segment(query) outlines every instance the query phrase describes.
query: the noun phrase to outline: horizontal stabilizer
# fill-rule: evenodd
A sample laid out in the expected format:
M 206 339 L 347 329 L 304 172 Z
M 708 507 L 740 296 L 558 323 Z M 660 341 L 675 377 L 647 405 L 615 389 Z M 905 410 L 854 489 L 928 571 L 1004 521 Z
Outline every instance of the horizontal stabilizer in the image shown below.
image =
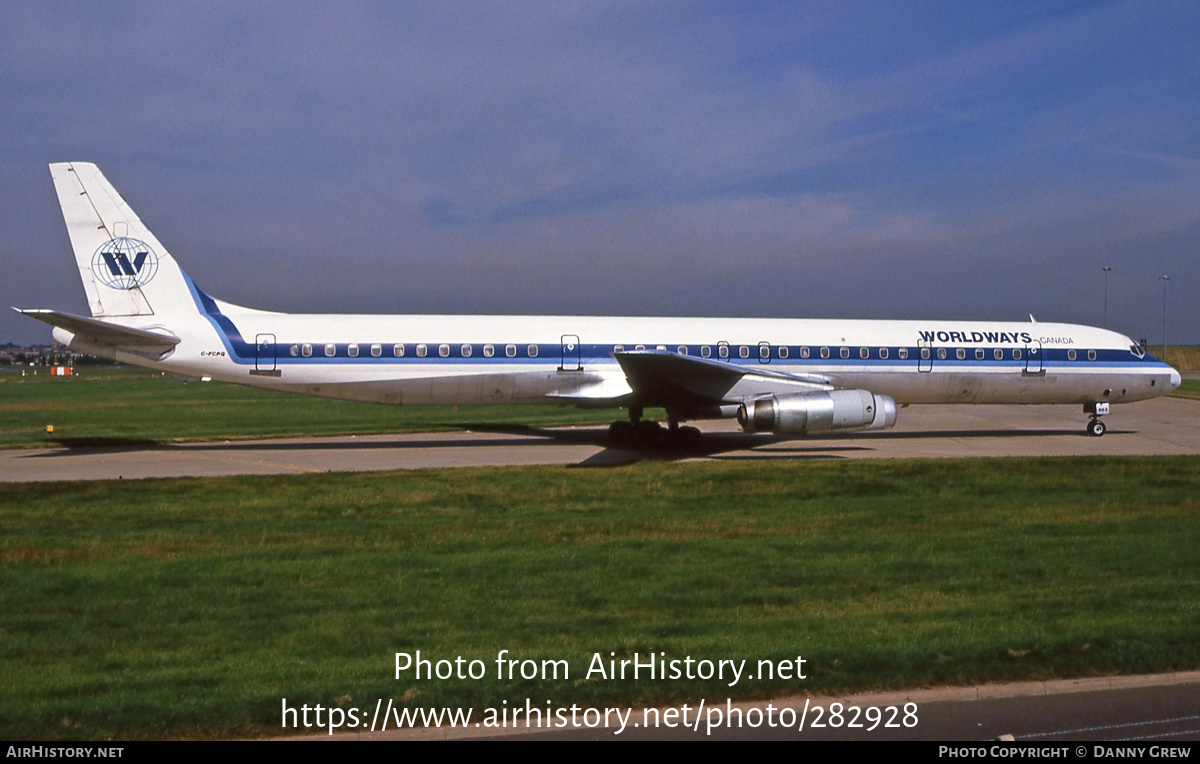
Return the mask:
M 97 344 L 119 348 L 127 348 L 132 350 L 164 352 L 172 348 L 180 342 L 180 338 L 173 335 L 129 327 L 111 323 L 96 319 L 50 310 L 24 310 L 13 308 L 18 312 L 69 332 L 77 336 Z

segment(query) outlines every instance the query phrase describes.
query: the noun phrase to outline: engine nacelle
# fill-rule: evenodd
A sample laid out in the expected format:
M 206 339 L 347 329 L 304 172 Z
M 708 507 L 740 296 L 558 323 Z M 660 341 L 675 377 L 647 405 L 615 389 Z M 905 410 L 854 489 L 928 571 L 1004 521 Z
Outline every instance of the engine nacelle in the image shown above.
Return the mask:
M 768 432 L 778 434 L 800 434 L 839 429 L 882 429 L 892 427 L 896 422 L 897 408 L 894 400 L 887 396 L 875 395 L 865 390 L 833 390 L 781 396 L 772 395 L 748 401 L 739 408 L 737 415 L 739 424 L 745 432 Z

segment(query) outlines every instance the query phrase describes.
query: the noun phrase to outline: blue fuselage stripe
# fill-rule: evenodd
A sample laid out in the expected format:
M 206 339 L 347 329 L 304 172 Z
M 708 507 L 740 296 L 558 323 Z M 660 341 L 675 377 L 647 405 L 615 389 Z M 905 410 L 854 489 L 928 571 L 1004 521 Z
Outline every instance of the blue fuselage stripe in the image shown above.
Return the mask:
M 215 300 L 199 289 L 185 273 L 184 278 L 200 313 L 209 320 L 234 363 L 249 365 L 265 360 L 282 365 L 361 364 L 427 365 L 433 363 L 452 365 L 541 364 L 563 361 L 588 365 L 613 363 L 617 346 L 624 350 L 665 348 L 673 352 L 684 346 L 688 356 L 752 367 L 805 367 L 852 366 L 866 369 L 891 367 L 1018 370 L 1030 368 L 1079 369 L 1104 366 L 1140 371 L 1166 370 L 1171 367 L 1149 355 L 1140 357 L 1128 350 L 1108 349 L 1083 350 L 1075 349 L 1076 359 L 1069 359 L 1070 348 L 1040 348 L 1041 359 L 1029 359 L 1029 347 L 984 347 L 984 359 L 975 358 L 977 346 L 965 347 L 966 358 L 959 359 L 954 346 L 869 347 L 862 358 L 862 346 L 848 346 L 849 357 L 841 357 L 843 346 L 828 346 L 828 357 L 820 357 L 825 347 L 813 345 L 767 345 L 768 358 L 761 357 L 758 345 L 633 343 L 620 345 L 579 344 L 570 350 L 559 344 L 516 343 L 494 344 L 494 355 L 484 356 L 484 344 L 413 343 L 270 343 L 264 346 L 264 359 L 259 359 L 257 345 L 247 342 L 233 321 L 221 312 Z M 371 354 L 372 344 L 382 348 L 379 357 Z M 332 356 L 325 355 L 325 347 L 331 344 L 335 348 Z M 920 358 L 921 350 L 930 350 L 932 358 Z M 350 345 L 357 345 L 358 356 L 350 356 Z M 718 357 L 721 348 L 728 348 L 729 357 Z M 515 356 L 506 354 L 509 344 L 515 347 Z M 403 347 L 402 356 L 394 355 L 394 347 Z M 305 347 L 311 348 L 311 356 L 302 355 Z M 425 355 L 418 355 L 418 345 L 426 349 Z M 995 350 L 1000 350 L 1004 358 L 996 360 Z M 937 357 L 939 350 L 946 350 L 946 358 Z M 705 346 L 711 351 L 707 357 L 701 353 Z M 1021 358 L 1013 358 L 1014 349 L 1021 352 Z M 469 356 L 463 353 L 463 347 L 471 349 Z M 899 358 L 901 350 L 909 357 Z M 741 356 L 742 347 L 749 355 Z M 780 356 L 785 348 L 787 357 Z

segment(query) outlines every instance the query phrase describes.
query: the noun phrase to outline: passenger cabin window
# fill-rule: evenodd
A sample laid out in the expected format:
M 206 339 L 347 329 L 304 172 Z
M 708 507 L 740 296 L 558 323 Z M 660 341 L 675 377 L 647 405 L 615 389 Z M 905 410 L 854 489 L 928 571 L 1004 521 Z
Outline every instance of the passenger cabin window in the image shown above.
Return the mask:
M 357 357 L 359 353 L 359 348 L 357 344 L 348 344 L 347 351 L 349 357 Z
M 656 349 L 660 351 L 665 351 L 667 346 L 663 345 L 658 345 L 657 344 Z
M 290 346 L 289 352 L 292 357 L 298 357 L 300 353 L 300 349 L 298 345 L 294 344 Z
M 450 353 L 450 348 L 448 344 L 439 344 L 438 352 L 440 357 L 448 357 Z
M 686 345 L 678 345 L 677 350 L 678 354 L 683 355 L 688 355 L 688 349 Z
M 778 348 L 777 352 L 779 358 L 783 359 L 787 359 L 789 356 L 789 349 L 786 345 Z
M 920 356 L 922 360 L 929 360 L 931 357 L 931 352 L 930 348 L 926 347 L 922 347 L 920 350 Z
M 994 356 L 996 360 L 1003 360 L 1003 350 L 998 348 L 994 352 Z
M 1020 360 L 1022 357 L 1022 351 L 1019 349 L 1013 349 L 1012 356 L 1014 360 Z
M 1077 352 L 1073 349 L 1069 349 L 1067 354 L 1068 356 L 1068 360 L 1073 361 L 1077 360 Z
M 729 358 L 729 347 L 726 345 L 718 345 L 718 354 L 720 358 Z
M 312 345 L 307 343 L 302 346 L 302 353 L 303 357 L 310 357 L 312 354 Z
M 336 345 L 331 343 L 325 345 L 324 352 L 326 357 L 333 357 L 336 352 Z
M 635 346 L 635 350 L 640 351 L 644 351 L 647 347 L 643 344 L 638 344 Z
M 473 353 L 473 348 L 470 344 L 465 344 L 461 346 L 460 350 L 462 357 L 471 357 Z
M 810 357 L 810 348 L 806 346 L 802 346 L 800 350 L 800 354 L 801 358 L 806 359 Z
M 861 347 L 859 353 L 860 359 L 869 359 L 869 349 L 865 347 Z
M 827 347 L 821 347 L 820 352 L 820 356 L 822 359 L 826 359 L 830 357 L 830 349 Z
M 985 351 L 978 347 L 975 351 L 975 356 L 976 360 L 983 360 L 985 357 Z
M 846 359 L 850 357 L 850 349 L 847 347 L 842 347 L 840 350 L 840 358 Z
M 483 353 L 484 357 L 489 358 L 494 357 L 495 350 L 494 345 L 490 344 L 485 344 L 483 348 Z
M 711 355 L 711 349 L 709 346 L 705 345 L 701 347 L 701 356 L 704 358 L 709 358 Z
M 937 356 L 939 360 L 943 360 L 947 358 L 947 349 L 943 348 L 937 348 Z
M 739 356 L 742 358 L 748 358 L 750 354 L 750 349 L 746 346 L 739 346 Z
M 382 353 L 382 349 L 380 344 L 372 344 L 370 348 L 370 353 L 372 357 L 380 357 Z
M 769 344 L 763 343 L 759 345 L 759 355 L 760 359 L 768 359 L 770 356 L 770 348 Z
M 624 350 L 624 346 L 619 344 L 618 345 L 614 345 L 613 352 L 616 353 L 623 352 Z
M 1088 350 L 1088 361 L 1095 361 L 1097 357 L 1097 354 L 1095 350 Z
M 956 351 L 956 358 L 959 360 L 964 360 L 966 357 L 966 350 L 963 348 L 958 348 Z
M 394 357 L 403 357 L 405 354 L 405 344 L 394 344 L 392 349 Z M 375 352 L 373 348 L 373 355 Z
M 889 349 L 885 347 L 879 349 L 879 357 L 885 360 L 889 358 Z
M 898 355 L 899 359 L 904 360 L 908 359 L 908 349 L 903 347 L 898 349 Z
M 427 347 L 424 343 L 416 345 L 416 352 L 417 356 L 422 358 L 426 357 L 427 353 Z
M 528 357 L 538 357 L 538 346 L 535 344 L 531 344 L 527 346 Z
M 516 353 L 516 346 L 513 344 L 507 344 L 505 349 L 505 353 L 507 357 L 515 357 Z

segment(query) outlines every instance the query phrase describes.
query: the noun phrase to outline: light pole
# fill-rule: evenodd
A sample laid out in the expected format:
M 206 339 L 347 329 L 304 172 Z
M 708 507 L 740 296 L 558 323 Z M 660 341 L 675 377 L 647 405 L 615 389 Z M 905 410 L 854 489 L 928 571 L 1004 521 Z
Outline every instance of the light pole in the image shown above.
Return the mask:
M 1107 314 L 1108 286 L 1108 278 L 1109 274 L 1113 269 L 1109 266 L 1103 266 L 1102 269 L 1104 273 L 1104 328 L 1108 329 Z
M 1167 284 L 1171 277 L 1167 275 L 1163 275 L 1158 278 L 1162 282 L 1163 290 L 1163 347 L 1162 360 L 1166 363 L 1167 328 Z

